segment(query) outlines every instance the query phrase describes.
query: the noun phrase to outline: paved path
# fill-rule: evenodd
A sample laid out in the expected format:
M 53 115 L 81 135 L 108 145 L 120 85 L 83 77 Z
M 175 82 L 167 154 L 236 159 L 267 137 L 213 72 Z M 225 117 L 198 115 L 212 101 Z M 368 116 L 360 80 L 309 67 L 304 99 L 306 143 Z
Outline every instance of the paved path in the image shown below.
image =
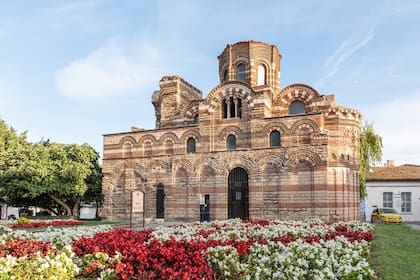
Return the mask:
M 420 224 L 411 224 L 409 225 L 418 230 L 420 230 Z

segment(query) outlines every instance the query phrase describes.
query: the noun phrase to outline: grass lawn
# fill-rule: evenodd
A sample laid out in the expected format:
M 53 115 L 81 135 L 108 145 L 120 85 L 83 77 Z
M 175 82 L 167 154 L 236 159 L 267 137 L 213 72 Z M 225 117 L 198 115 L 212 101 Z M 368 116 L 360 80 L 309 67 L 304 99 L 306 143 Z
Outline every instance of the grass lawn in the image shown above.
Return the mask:
M 84 225 L 93 226 L 99 225 L 112 224 L 118 224 L 118 222 L 101 221 L 95 220 L 88 220 L 80 219 L 82 220 L 78 220 L 84 223 L 86 224 Z
M 402 279 L 406 280 L 413 279 L 420 280 L 420 230 L 415 229 L 408 225 L 380 224 L 375 226 L 374 235 L 375 237 L 373 241 L 371 253 L 372 257 L 370 261 L 372 267 L 377 273 L 380 279 L 388 280 L 393 279 Z

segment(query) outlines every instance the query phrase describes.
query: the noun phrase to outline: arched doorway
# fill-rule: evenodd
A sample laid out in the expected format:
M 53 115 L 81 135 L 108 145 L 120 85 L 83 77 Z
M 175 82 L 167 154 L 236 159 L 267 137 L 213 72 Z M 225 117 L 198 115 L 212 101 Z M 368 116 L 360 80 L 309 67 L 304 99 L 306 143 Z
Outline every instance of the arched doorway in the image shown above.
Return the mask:
M 156 218 L 164 218 L 164 199 L 165 195 L 164 191 L 164 187 L 162 184 L 158 184 L 156 188 Z
M 228 218 L 234 218 L 249 219 L 249 197 L 248 176 L 247 171 L 242 168 L 238 167 L 230 171 L 228 179 Z

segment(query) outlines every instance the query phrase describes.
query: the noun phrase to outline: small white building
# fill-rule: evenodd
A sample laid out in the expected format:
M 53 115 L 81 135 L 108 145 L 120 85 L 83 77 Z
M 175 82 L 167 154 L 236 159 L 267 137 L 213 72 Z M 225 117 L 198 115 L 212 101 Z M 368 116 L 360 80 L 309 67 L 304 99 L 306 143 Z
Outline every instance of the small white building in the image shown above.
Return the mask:
M 12 216 L 16 218 L 19 218 L 19 208 L 15 207 L 8 206 L 7 204 L 1 203 L 0 204 L 0 220 L 7 220 L 8 218 Z
M 82 202 L 81 205 L 79 214 L 79 218 L 82 219 L 95 219 L 96 217 L 96 204 L 94 203 L 86 203 Z
M 373 167 L 367 176 L 366 183 L 366 188 L 367 196 L 365 199 L 365 208 L 366 220 L 370 221 L 371 214 L 374 207 L 391 207 L 398 211 L 401 215 L 404 222 L 420 221 L 420 165 L 405 164 L 400 166 L 394 166 L 394 162 L 392 160 L 388 160 L 387 165 L 383 167 Z

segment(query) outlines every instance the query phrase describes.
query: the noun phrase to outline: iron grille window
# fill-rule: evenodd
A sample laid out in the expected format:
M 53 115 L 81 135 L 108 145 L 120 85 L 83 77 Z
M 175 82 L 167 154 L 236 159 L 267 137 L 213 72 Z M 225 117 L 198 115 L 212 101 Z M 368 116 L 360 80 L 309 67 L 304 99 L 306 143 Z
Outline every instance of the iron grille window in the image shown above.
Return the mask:
M 404 213 L 411 212 L 411 192 L 401 192 L 401 198 L 402 202 L 401 207 L 401 212 L 406 212 Z
M 387 207 L 392 208 L 393 206 L 393 193 L 391 192 L 384 192 L 383 195 L 383 207 Z

